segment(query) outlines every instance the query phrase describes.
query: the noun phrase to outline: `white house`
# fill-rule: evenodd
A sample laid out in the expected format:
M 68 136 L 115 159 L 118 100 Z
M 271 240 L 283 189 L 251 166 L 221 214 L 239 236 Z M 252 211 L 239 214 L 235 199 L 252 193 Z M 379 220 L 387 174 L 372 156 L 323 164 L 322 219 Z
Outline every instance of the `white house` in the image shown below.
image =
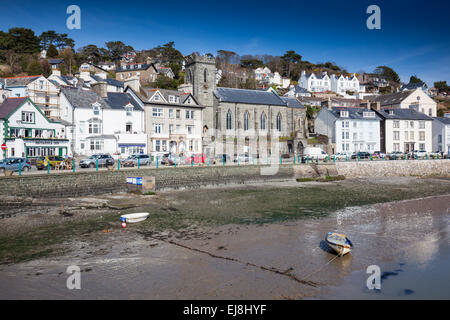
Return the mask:
M 432 152 L 432 125 L 433 119 L 420 112 L 413 109 L 408 109 L 392 108 L 390 109 L 385 109 L 377 110 L 377 114 L 382 118 L 381 127 L 381 142 L 382 146 L 381 151 L 388 153 L 396 151 L 407 153 L 417 150 L 423 150 L 428 152 Z
M 333 74 L 332 76 L 331 74 L 331 91 L 335 92 L 346 97 L 349 96 L 353 96 L 357 93 L 361 92 L 365 90 L 364 86 L 361 87 L 359 81 L 355 75 L 351 77 L 346 76 L 344 77 L 343 75 L 337 76 Z M 347 94 L 351 92 L 352 94 Z
M 48 119 L 40 109 L 27 97 L 14 98 L 7 98 L 0 106 L 0 139 L 2 144 L 5 143 L 7 147 L 6 151 L 0 153 L 0 158 L 11 157 L 16 157 L 35 158 L 50 155 L 57 155 L 61 156 L 70 155 L 70 148 L 69 141 L 66 136 L 67 132 L 66 127 L 61 123 Z
M 298 82 L 299 86 L 305 89 L 310 92 L 322 92 L 331 91 L 331 80 L 326 71 L 322 73 L 323 74 L 317 75 L 313 73 L 308 74 L 307 75 L 305 71 L 302 71 L 301 77 L 300 77 Z
M 440 118 L 437 117 L 433 119 L 432 129 L 433 135 L 432 141 L 433 151 L 438 151 L 446 153 L 450 153 L 450 115 L 448 112 L 444 117 Z
M 411 91 L 405 91 L 392 94 L 375 96 L 367 97 L 370 101 L 375 102 L 380 102 L 381 108 L 390 108 L 413 109 L 427 115 L 430 117 L 436 117 L 437 113 L 437 103 L 424 92 L 420 87 L 415 90 Z
M 304 88 L 301 87 L 297 85 L 290 85 L 290 90 L 283 96 L 292 97 L 297 97 L 295 98 L 302 97 L 310 97 L 312 96 L 311 92 L 310 92 Z
M 73 124 L 73 130 L 69 136 L 74 154 L 89 155 L 97 153 L 105 153 L 114 154 L 120 157 L 125 157 L 132 154 L 141 153 L 147 153 L 147 136 L 144 130 L 144 108 L 132 96 L 126 93 L 118 92 L 106 92 L 106 82 L 100 82 L 93 85 L 93 91 L 88 91 L 77 88 L 66 87 L 61 89 L 61 108 L 63 112 L 62 117 L 65 120 Z
M 324 107 L 319 112 L 315 120 L 315 129 L 316 133 L 328 136 L 334 153 L 340 152 L 349 154 L 360 151 L 372 153 L 380 150 L 380 122 L 381 118 L 372 110 L 365 108 L 333 107 Z

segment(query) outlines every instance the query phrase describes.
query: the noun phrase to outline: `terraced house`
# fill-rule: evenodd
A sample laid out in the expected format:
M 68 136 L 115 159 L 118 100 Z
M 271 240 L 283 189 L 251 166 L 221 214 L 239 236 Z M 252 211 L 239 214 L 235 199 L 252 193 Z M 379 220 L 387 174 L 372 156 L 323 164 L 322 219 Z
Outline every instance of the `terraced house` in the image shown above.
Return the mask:
M 107 92 L 107 82 L 98 82 L 92 86 L 92 91 L 83 90 L 79 88 L 66 87 L 62 88 L 61 100 L 62 118 L 66 121 L 73 124 L 73 129 L 70 133 L 69 137 L 74 154 L 81 155 L 89 155 L 99 153 L 106 153 L 123 157 L 133 154 L 142 153 L 147 153 L 147 136 L 144 130 L 144 109 L 130 94 L 118 92 Z
M 149 152 L 154 156 L 160 156 L 165 153 L 189 155 L 198 153 L 202 153 L 202 114 L 203 106 L 199 104 L 192 94 L 179 91 L 150 88 L 141 88 L 137 85 L 131 87 L 127 87 L 126 92 L 133 96 L 145 110 L 145 118 L 146 132 L 148 135 Z
M 13 157 L 37 158 L 42 156 L 53 155 L 64 156 L 70 154 L 70 145 L 66 135 L 67 131 L 65 125 L 59 122 L 48 119 L 42 111 L 27 97 L 16 97 L 14 98 L 7 98 L 0 106 L 0 139 L 2 144 L 6 144 L 7 150 L 0 153 L 0 158 Z

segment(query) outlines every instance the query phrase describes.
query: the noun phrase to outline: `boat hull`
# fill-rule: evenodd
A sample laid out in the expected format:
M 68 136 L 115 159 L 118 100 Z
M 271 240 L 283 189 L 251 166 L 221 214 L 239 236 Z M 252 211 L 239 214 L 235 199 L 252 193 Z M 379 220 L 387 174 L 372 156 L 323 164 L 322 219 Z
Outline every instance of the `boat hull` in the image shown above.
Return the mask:
M 342 256 L 351 252 L 353 246 L 351 242 L 346 236 L 345 234 L 336 233 L 334 232 L 329 232 L 327 235 L 326 240 L 327 244 L 339 255 Z
M 137 223 L 146 220 L 149 215 L 149 213 L 133 213 L 135 214 L 131 214 L 123 215 L 121 216 L 121 220 L 122 222 L 131 223 Z
M 342 256 L 351 252 L 351 248 L 348 248 L 344 247 L 334 244 L 327 242 L 330 247 L 339 255 Z

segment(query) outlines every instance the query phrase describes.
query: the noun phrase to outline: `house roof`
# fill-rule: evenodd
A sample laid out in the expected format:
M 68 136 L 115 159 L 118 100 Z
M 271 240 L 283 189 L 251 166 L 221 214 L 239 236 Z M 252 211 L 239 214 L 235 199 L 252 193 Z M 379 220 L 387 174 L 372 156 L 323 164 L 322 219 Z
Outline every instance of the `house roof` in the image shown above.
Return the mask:
M 111 108 L 112 109 L 122 109 L 127 105 L 130 103 L 133 105 L 135 110 L 144 111 L 138 103 L 129 93 L 109 92 L 108 91 L 107 96 L 106 102 Z
M 353 107 L 333 107 L 330 109 L 325 109 L 327 110 L 333 114 L 336 118 L 352 119 L 365 120 L 380 120 L 381 118 L 380 116 L 376 114 L 373 110 L 369 110 L 365 108 Z M 364 112 L 373 112 L 376 116 L 373 118 L 364 117 Z M 341 117 L 340 111 L 348 111 L 348 117 Z
M 48 59 L 48 63 L 51 64 L 60 64 L 64 62 L 64 59 L 60 58 L 61 59 Z
M 67 87 L 61 87 L 61 91 L 66 97 L 70 104 L 75 108 L 92 108 L 92 104 L 96 102 L 100 103 L 102 108 L 110 109 L 110 106 L 100 97 L 93 91 L 84 90 L 79 88 Z
M 386 119 L 413 120 L 433 120 L 433 118 L 429 117 L 426 115 L 413 109 L 390 108 L 389 108 L 386 108 L 376 112 L 383 118 Z M 390 114 L 390 112 L 392 113 L 394 114 Z
M 295 108 L 300 108 L 304 109 L 305 108 L 296 98 L 292 97 L 280 97 L 287 105 L 288 107 Z
M 196 100 L 192 94 L 179 91 L 175 90 L 162 89 L 156 88 L 144 88 L 140 89 L 145 93 L 147 99 L 144 100 L 149 103 L 148 99 L 149 99 L 153 96 L 156 91 L 159 91 L 160 93 L 164 98 L 167 102 L 167 104 L 174 105 L 184 105 L 184 104 L 189 97 L 191 97 L 198 104 L 197 100 Z M 169 102 L 169 96 L 172 96 L 179 97 L 179 102 Z M 163 101 L 158 101 L 158 104 L 165 104 L 165 102 Z
M 369 96 L 365 98 L 373 102 L 380 102 L 380 105 L 383 106 L 391 105 L 395 105 L 400 103 L 408 97 L 412 93 L 409 91 L 402 91 L 404 92 L 400 92 L 392 94 L 375 96 Z
M 446 125 L 450 125 L 450 117 L 437 117 L 433 118 L 433 119 L 438 121 Z
M 124 87 L 124 83 L 121 81 L 115 79 L 109 78 L 104 79 L 96 75 L 91 75 L 91 77 L 95 80 L 99 82 L 101 81 L 105 81 L 107 84 L 112 86 L 119 87 L 123 88 Z
M 28 99 L 30 99 L 27 97 L 20 97 L 15 98 L 7 98 L 0 106 L 0 119 L 4 119 L 6 118 L 15 110 Z
M 403 85 L 400 89 L 401 91 L 406 90 L 414 90 L 418 88 L 423 88 L 425 87 L 425 83 L 421 82 L 423 83 L 410 83 Z
M 128 64 L 124 66 L 119 66 L 116 70 L 116 72 L 120 72 L 133 71 L 146 70 L 152 66 L 156 69 L 156 68 L 153 63 L 149 64 L 143 63 L 134 63 L 132 64 Z
M 38 75 L 37 75 L 35 76 L 13 77 L 9 78 L 3 78 L 2 81 L 3 82 L 5 87 L 16 87 L 27 86 L 27 85 L 42 76 Z
M 278 95 L 270 91 L 266 91 L 243 89 L 225 88 L 219 87 L 214 91 L 214 95 L 222 102 L 241 103 L 249 104 L 268 105 L 287 106 L 287 103 L 281 99 Z

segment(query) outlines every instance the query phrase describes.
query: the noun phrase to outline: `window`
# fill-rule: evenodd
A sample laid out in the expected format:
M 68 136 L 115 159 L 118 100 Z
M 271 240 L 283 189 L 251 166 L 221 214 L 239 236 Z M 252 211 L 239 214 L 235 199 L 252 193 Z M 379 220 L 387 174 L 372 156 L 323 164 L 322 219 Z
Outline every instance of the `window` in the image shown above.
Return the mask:
M 159 101 L 160 99 L 159 95 L 157 93 L 154 98 L 155 101 Z
M 91 122 L 93 123 L 89 123 L 89 134 L 99 134 L 100 132 L 100 126 L 99 122 Z
M 190 116 L 191 119 L 194 119 L 194 111 L 190 111 L 191 115 Z
M 181 111 L 180 110 L 176 110 L 176 118 L 179 119 L 180 119 L 181 115 Z
M 412 121 L 410 121 L 410 127 L 413 128 L 414 128 L 414 122 Z
M 207 78 L 208 72 L 206 68 L 204 70 L 204 82 L 206 83 L 207 82 Z
M 341 111 L 340 114 L 341 117 L 348 117 L 349 115 L 348 111 Z
M 420 141 L 424 141 L 425 139 L 425 131 L 419 131 L 419 139 Z
M 79 124 L 79 131 L 80 133 L 84 133 L 85 131 L 85 121 L 80 121 Z
M 34 123 L 34 112 L 29 112 L 23 111 L 22 114 L 22 122 L 27 123 Z
M 419 145 L 419 149 L 422 151 L 426 150 L 425 149 L 425 144 L 424 143 L 420 143 Z
M 169 109 L 169 118 L 171 118 L 171 120 L 174 116 L 174 110 L 173 109 Z
M 163 117 L 163 109 L 161 108 L 153 108 L 152 111 L 152 116 L 155 117 Z
M 421 120 L 423 121 L 419 121 L 419 129 L 425 129 L 425 121 Z
M 161 141 L 159 140 L 155 140 L 155 151 L 161 151 Z
M 277 130 L 280 131 L 281 131 L 282 127 L 281 122 L 281 113 L 278 113 L 277 117 L 276 126 Z
M 93 105 L 93 114 L 95 115 L 99 115 L 100 111 L 99 106 L 95 105 L 94 107 Z
M 407 140 L 408 140 L 409 137 L 408 132 L 409 131 L 405 131 L 404 134 L 404 139 Z
M 90 150 L 92 151 L 96 150 L 95 151 L 103 150 L 104 143 L 103 140 L 91 140 L 90 143 Z
M 353 133 L 353 140 L 357 140 L 357 133 Z
M 244 115 L 244 129 L 245 131 L 249 130 L 249 114 L 247 110 Z
M 346 139 L 349 139 L 349 132 L 346 132 Z
M 169 97 L 169 101 L 170 103 L 174 103 L 175 101 L 175 96 L 171 95 Z
M 128 133 L 132 133 L 132 124 L 126 124 L 126 132 Z
M 414 131 L 411 131 L 410 134 L 410 140 L 414 140 Z
M 232 115 L 231 110 L 228 110 L 226 118 L 226 128 L 227 130 L 231 130 L 232 128 Z
M 43 130 L 37 129 L 35 131 L 35 137 L 37 138 L 41 138 L 43 133 Z
M 193 126 L 188 125 L 187 127 L 186 125 L 187 132 L 189 135 L 193 134 Z
M 128 116 L 132 116 L 133 107 L 131 106 L 127 106 L 125 107 L 126 115 Z
M 173 124 L 169 124 L 169 134 L 173 133 L 174 127 L 174 125 Z
M 261 130 L 266 130 L 266 116 L 264 112 L 261 115 Z
M 376 117 L 375 116 L 375 113 L 373 112 L 363 112 L 363 117 L 372 118 Z
M 155 134 L 160 134 L 162 133 L 162 129 L 163 125 L 161 124 L 153 124 L 153 130 Z
M 399 136 L 399 131 L 394 131 L 393 134 L 393 140 L 399 140 L 400 134 Z
M 20 129 L 18 128 L 11 128 L 10 131 L 10 137 L 19 137 L 20 135 Z
M 396 120 L 394 121 L 393 122 L 393 128 L 400 128 L 400 121 Z
M 180 133 L 181 129 L 181 125 L 176 125 L 176 132 L 179 133 Z

